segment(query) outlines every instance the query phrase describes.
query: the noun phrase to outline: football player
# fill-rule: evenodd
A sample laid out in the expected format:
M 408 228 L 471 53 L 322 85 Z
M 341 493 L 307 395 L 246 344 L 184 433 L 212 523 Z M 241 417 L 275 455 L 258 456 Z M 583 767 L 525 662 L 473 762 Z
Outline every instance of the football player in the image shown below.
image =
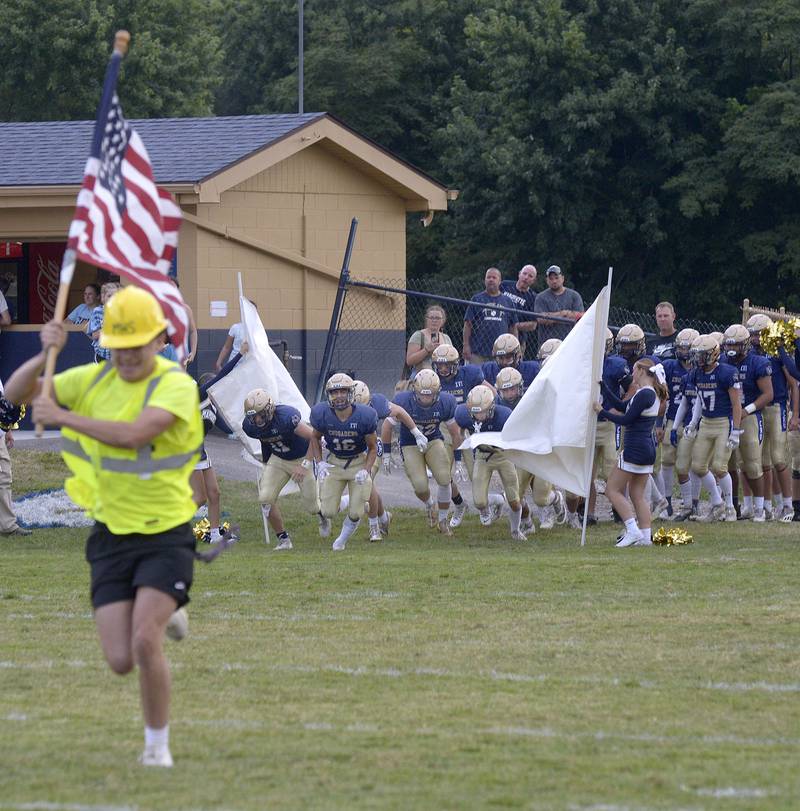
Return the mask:
M 507 333 L 499 336 L 493 344 L 492 359 L 483 364 L 482 369 L 484 381 L 493 387 L 498 373 L 501 369 L 511 367 L 516 369 L 521 373 L 525 388 L 529 387 L 538 373 L 541 365 L 536 361 L 523 361 L 520 342 L 514 335 Z
M 677 454 L 677 430 L 675 444 L 671 443 L 674 421 L 684 394 L 686 379 L 692 367 L 691 354 L 692 344 L 699 336 L 699 332 L 691 328 L 680 330 L 675 339 L 674 349 L 676 357 L 661 361 L 665 371 L 667 386 L 669 390 L 669 400 L 663 423 L 664 433 L 664 440 L 661 445 L 661 469 L 664 486 L 664 494 L 668 504 L 666 516 L 673 517 L 672 498 L 674 482 L 674 471 Z
M 701 335 L 696 342 L 697 365 L 689 374 L 687 380 L 698 390 L 691 421 L 684 431 L 688 438 L 696 437 L 692 451 L 692 468 L 710 494 L 712 507 L 710 515 L 696 520 L 713 520 L 736 521 L 736 514 L 732 501 L 732 481 L 728 471 L 728 464 L 732 449 L 738 445 L 741 434 L 740 426 L 742 417 L 741 390 L 736 369 L 728 364 L 720 362 L 720 348 L 716 339 L 709 335 Z
M 393 401 L 407 412 L 427 441 L 424 447 L 403 424 L 400 428 L 400 444 L 405 472 L 417 496 L 426 506 L 431 527 L 437 527 L 442 534 L 449 536 L 453 534 L 447 519 L 451 493 L 451 462 L 445 446 L 440 425 L 444 423 L 451 435 L 451 439 L 456 449 L 460 443 L 460 436 L 454 417 L 456 402 L 453 395 L 442 391 L 438 375 L 431 369 L 422 369 L 413 378 L 410 390 L 398 392 Z M 385 446 L 391 441 L 391 430 L 396 421 L 391 415 L 383 422 L 382 437 Z M 437 497 L 435 502 L 431 496 L 426 467 L 430 469 L 437 484 Z M 384 471 L 387 475 L 392 472 L 388 457 L 384 457 Z M 461 470 L 460 452 L 456 451 L 456 467 Z
M 537 356 L 541 368 L 545 363 L 556 351 L 563 341 L 554 337 L 545 341 L 539 349 Z M 610 331 L 607 330 L 608 334 L 611 335 Z
M 794 512 L 792 501 L 791 479 L 787 463 L 787 433 L 789 426 L 787 406 L 791 406 L 793 416 L 798 413 L 798 391 L 796 380 L 800 376 L 793 358 L 782 347 L 778 356 L 766 355 L 772 367 L 773 402 L 762 409 L 764 435 L 762 449 L 762 463 L 764 471 L 764 486 L 765 508 L 769 500 L 774 481 L 781 493 L 782 501 L 774 512 L 774 518 L 787 522 L 793 520 Z M 764 314 L 755 314 L 746 321 L 753 352 L 763 354 L 760 337 L 762 330 L 770 327 L 773 321 Z M 747 496 L 744 500 L 747 507 Z
M 765 521 L 764 502 L 765 493 L 762 460 L 762 447 L 763 427 L 761 410 L 773 401 L 772 366 L 767 358 L 752 351 L 749 330 L 741 324 L 732 324 L 724 333 L 727 362 L 736 367 L 741 390 L 743 409 L 740 440 L 733 453 L 728 468 L 732 476 L 734 497 L 738 497 L 738 470 L 743 473 L 752 491 L 752 502 L 747 503 L 751 496 L 745 496 L 745 510 L 755 522 Z
M 306 458 L 313 429 L 301 419 L 300 412 L 292 406 L 275 403 L 266 390 L 257 388 L 249 391 L 244 400 L 244 418 L 241 429 L 248 436 L 260 441 L 263 461 L 258 482 L 259 499 L 264 517 L 269 518 L 283 487 L 292 479 L 298 484 L 303 506 L 309 514 L 318 516 L 320 534 L 326 538 L 330 533 L 330 520 L 322 515 L 319 498 L 317 481 L 313 475 L 306 475 L 312 465 Z M 292 540 L 285 530 L 278 538 L 279 542 L 275 551 L 292 550 Z
M 499 474 L 510 509 L 511 539 L 523 541 L 527 539 L 520 527 L 522 508 L 520 501 L 517 470 L 513 463 L 507 459 L 503 450 L 489 445 L 479 445 L 475 449 L 472 484 L 474 504 L 479 511 L 481 524 L 486 527 L 493 522 L 488 500 L 490 479 L 495 471 Z M 462 436 L 470 433 L 500 431 L 511 413 L 510 408 L 496 403 L 494 390 L 484 385 L 478 385 L 469 392 L 466 403 L 458 405 L 454 415 Z
M 371 407 L 355 403 L 354 381 L 348 374 L 336 373 L 326 382 L 326 400 L 313 406 L 310 417 L 313 430 L 306 459 L 308 464 L 301 469 L 308 471 L 312 461 L 322 462 L 321 440 L 324 440 L 329 453 L 326 466 L 318 469 L 317 478 L 321 480 L 320 491 L 321 510 L 324 517 L 330 519 L 338 513 L 342 492 L 347 486 L 349 498 L 348 512 L 339 535 L 332 544 L 333 551 L 344 551 L 348 540 L 358 526 L 365 506 L 368 502 L 372 487 L 370 473 L 377 458 L 377 414 Z
M 379 393 L 371 393 L 366 383 L 359 380 L 354 380 L 354 402 L 374 408 L 379 422 L 390 416 L 405 425 L 415 438 L 418 448 L 427 448 L 427 440 L 404 409 L 394 403 L 390 403 L 386 397 Z M 385 510 L 381 496 L 375 483 L 375 479 L 382 461 L 389 459 L 390 447 L 385 447 L 379 438 L 378 443 L 378 455 L 371 471 L 371 477 L 373 482 L 369 502 L 369 536 L 371 542 L 381 541 L 383 535 L 388 535 L 392 512 Z

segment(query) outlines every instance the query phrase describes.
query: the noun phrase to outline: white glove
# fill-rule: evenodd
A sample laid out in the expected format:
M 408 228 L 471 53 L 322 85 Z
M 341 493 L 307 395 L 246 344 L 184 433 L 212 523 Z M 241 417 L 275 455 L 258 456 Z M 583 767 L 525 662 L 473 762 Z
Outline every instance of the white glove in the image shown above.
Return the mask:
M 328 476 L 331 465 L 325 462 L 319 461 L 316 465 L 316 477 L 319 482 L 321 482 Z
M 461 460 L 455 463 L 454 474 L 454 480 L 457 482 L 466 482 L 468 479 L 468 475 L 464 464 Z
M 366 469 L 360 469 L 356 474 L 354 478 L 356 483 L 360 485 L 365 483 L 368 479 L 369 473 Z
M 389 455 L 384 455 L 382 459 L 382 468 L 384 475 L 391 475 L 391 459 Z
M 697 428 L 690 424 L 684 428 L 683 434 L 685 438 L 690 439 L 694 439 L 697 435 Z
M 741 429 L 732 429 L 730 432 L 729 437 L 727 441 L 727 447 L 732 450 L 739 447 L 740 443 L 741 434 L 743 433 Z
M 428 440 L 422 432 L 417 428 L 416 428 L 411 432 L 415 439 L 418 448 L 423 454 L 426 450 L 428 445 Z

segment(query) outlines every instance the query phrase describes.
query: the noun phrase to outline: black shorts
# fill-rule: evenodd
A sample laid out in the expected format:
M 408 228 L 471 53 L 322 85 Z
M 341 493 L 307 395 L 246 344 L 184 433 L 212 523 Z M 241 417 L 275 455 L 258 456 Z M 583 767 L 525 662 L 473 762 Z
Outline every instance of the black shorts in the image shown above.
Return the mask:
M 91 598 L 94 609 L 116 601 L 133 600 L 138 587 L 149 586 L 172 596 L 180 607 L 189 601 L 188 593 L 193 579 L 194 554 L 196 543 L 191 526 L 188 522 L 161 533 L 147 535 L 138 533 L 119 535 L 112 534 L 107 525 L 97 522 L 87 540 L 86 558 L 91 568 Z

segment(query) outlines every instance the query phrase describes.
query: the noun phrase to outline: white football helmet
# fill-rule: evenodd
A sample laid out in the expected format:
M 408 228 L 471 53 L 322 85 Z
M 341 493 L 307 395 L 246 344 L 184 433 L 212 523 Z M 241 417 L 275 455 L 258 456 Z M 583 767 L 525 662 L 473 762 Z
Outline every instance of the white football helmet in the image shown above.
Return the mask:
M 441 383 L 437 374 L 431 369 L 421 369 L 415 376 L 412 382 L 412 389 L 417 400 L 422 407 L 430 407 L 437 399 L 441 389 Z
M 272 398 L 264 389 L 257 388 L 250 391 L 246 396 L 244 402 L 244 409 L 245 415 L 251 419 L 259 427 L 270 423 L 275 413 L 276 406 Z
M 555 352 L 562 343 L 562 339 L 552 338 L 543 342 L 539 350 L 537 357 L 543 367 L 546 362 Z
M 523 379 L 521 373 L 516 369 L 512 367 L 505 367 L 498 372 L 495 382 L 495 387 L 500 397 L 509 407 L 513 407 L 521 398 L 523 393 Z
M 359 380 L 355 380 L 353 389 L 354 393 L 354 402 L 365 405 L 369 405 L 371 394 L 367 384 Z
M 605 355 L 607 356 L 613 352 L 615 339 L 613 334 L 610 329 L 606 328 L 605 349 Z
M 616 338 L 616 343 L 618 354 L 630 362 L 634 362 L 644 355 L 646 346 L 645 336 L 643 331 L 637 324 L 625 324 L 618 332 Z
M 460 356 L 457 349 L 450 345 L 445 344 L 437 347 L 433 350 L 431 357 L 431 364 L 432 368 L 440 378 L 448 380 L 457 374 Z
M 704 368 L 712 366 L 717 362 L 720 356 L 720 344 L 712 334 L 707 335 L 700 335 L 693 344 L 693 351 L 697 364 L 700 368 Z
M 747 320 L 746 327 L 751 334 L 755 333 L 759 333 L 765 329 L 769 328 L 773 323 L 772 319 L 764 314 L 758 313 L 753 315 Z
M 750 333 L 744 325 L 737 323 L 730 326 L 725 330 L 724 337 L 724 344 L 726 357 L 731 360 L 743 359 L 749 351 L 750 347 Z
M 343 410 L 354 403 L 354 388 L 355 384 L 353 380 L 349 375 L 342 373 L 336 373 L 329 378 L 326 384 L 326 392 L 328 403 L 336 410 Z
M 517 366 L 521 358 L 521 346 L 519 341 L 513 334 L 506 333 L 499 336 L 495 341 L 493 345 L 492 354 L 495 361 L 501 368 L 509 366 Z
M 682 361 L 689 360 L 693 343 L 699 336 L 699 332 L 692 328 L 685 328 L 678 333 L 675 343 L 675 349 L 676 357 Z
M 477 422 L 483 422 L 492 416 L 495 406 L 495 396 L 491 389 L 481 383 L 471 389 L 467 396 L 466 405 L 473 420 Z

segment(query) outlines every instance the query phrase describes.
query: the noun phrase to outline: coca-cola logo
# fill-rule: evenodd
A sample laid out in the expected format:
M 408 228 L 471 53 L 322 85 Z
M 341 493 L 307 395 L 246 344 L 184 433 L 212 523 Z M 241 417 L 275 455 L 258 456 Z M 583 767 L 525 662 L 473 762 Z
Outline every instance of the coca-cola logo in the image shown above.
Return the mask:
M 58 294 L 60 271 L 58 262 L 54 259 L 38 254 L 36 258 L 37 275 L 36 282 L 36 289 L 41 302 L 44 321 L 48 321 L 53 318 Z

